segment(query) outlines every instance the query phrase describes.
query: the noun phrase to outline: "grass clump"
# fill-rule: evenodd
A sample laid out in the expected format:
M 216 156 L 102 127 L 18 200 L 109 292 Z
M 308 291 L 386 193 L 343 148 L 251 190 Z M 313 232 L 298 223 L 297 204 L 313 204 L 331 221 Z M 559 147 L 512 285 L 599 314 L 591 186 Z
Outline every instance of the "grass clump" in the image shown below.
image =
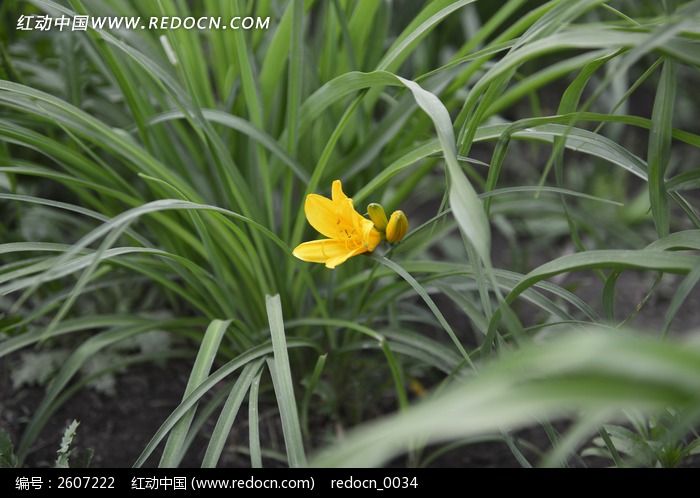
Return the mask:
M 184 356 L 193 364 L 181 401 L 135 457 L 135 465 L 175 466 L 194 457 L 204 466 L 219 465 L 231 430 L 248 427 L 247 447 L 239 450 L 253 465 L 381 465 L 394 460 L 410 466 L 438 464 L 472 443 L 487 440 L 504 443 L 521 465 L 627 465 L 670 466 L 691 463 L 699 443 L 693 430 L 699 408 L 700 356 L 690 305 L 699 276 L 700 222 L 697 207 L 699 133 L 696 116 L 700 1 L 637 2 L 594 0 L 505 1 L 445 0 L 401 5 L 375 1 L 157 2 L 31 0 L 3 2 L 0 62 L 0 258 L 0 355 L 6 363 L 28 348 L 69 352 L 51 374 L 43 398 L 5 462 L 25 464 L 50 417 L 86 384 L 136 363 L 153 365 Z M 360 217 L 369 203 L 381 203 L 388 213 L 400 210 L 411 223 L 407 234 L 357 254 L 332 270 L 293 258 L 292 249 L 317 235 L 308 228 L 303 207 L 307 194 L 328 195 L 334 179 L 341 179 Z M 19 15 L 111 16 L 270 17 L 270 29 L 25 31 L 14 30 Z M 136 347 L 86 374 L 87 361 L 154 333 L 167 333 L 169 348 Z M 548 436 L 544 450 L 517 430 L 533 425 Z M 209 420 L 216 425 L 200 456 L 192 445 Z

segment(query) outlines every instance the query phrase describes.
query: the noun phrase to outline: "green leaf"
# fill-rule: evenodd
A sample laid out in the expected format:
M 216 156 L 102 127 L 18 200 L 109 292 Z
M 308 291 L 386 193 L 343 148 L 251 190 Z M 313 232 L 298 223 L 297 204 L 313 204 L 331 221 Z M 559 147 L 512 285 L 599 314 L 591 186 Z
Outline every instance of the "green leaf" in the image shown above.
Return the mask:
M 260 380 L 262 375 L 261 369 L 251 383 L 248 402 L 249 408 L 248 416 L 249 434 L 249 445 L 251 464 L 251 468 L 262 468 L 262 454 L 259 433 L 259 425 L 260 421 L 258 404 Z
M 648 151 L 649 181 L 649 198 L 655 224 L 660 238 L 669 234 L 669 210 L 665 181 L 665 174 L 670 156 L 672 126 L 676 88 L 676 76 L 675 63 L 670 60 L 666 60 L 663 65 L 654 103 L 652 115 L 652 126 L 650 131 Z
M 273 360 L 268 360 L 268 365 L 272 377 L 282 422 L 283 433 L 290 467 L 306 467 L 306 459 L 298 413 L 289 361 L 288 352 L 280 298 L 278 294 L 274 296 L 266 296 L 266 303 L 274 353 Z
M 202 340 L 198 353 L 191 371 L 183 397 L 184 401 L 194 390 L 202 384 L 207 377 L 217 355 L 221 341 L 231 321 L 213 320 L 207 329 Z M 173 428 L 168 439 L 160 460 L 159 467 L 171 468 L 179 465 L 182 454 L 181 450 L 193 419 L 196 412 L 196 404 L 179 421 Z
M 449 195 L 450 205 L 460 228 L 465 236 L 474 247 L 485 265 L 490 266 L 490 229 L 482 204 L 475 191 L 464 175 L 458 163 L 453 129 L 449 114 L 444 106 L 435 95 L 424 90 L 416 83 L 399 77 L 400 81 L 412 92 L 418 104 L 429 116 L 433 122 L 442 148 L 449 173 L 450 190 Z
M 0 429 L 0 468 L 13 468 L 17 466 L 18 460 L 14 452 L 14 447 L 11 439 L 8 433 L 4 429 Z
M 253 380 L 259 372 L 264 359 L 260 359 L 245 366 L 236 382 L 235 382 L 223 407 L 220 415 L 209 441 L 202 463 L 202 468 L 211 468 L 216 467 L 240 407 Z
M 677 289 L 672 298 L 664 318 L 664 322 L 662 328 L 662 335 L 667 336 L 671 324 L 683 304 L 692 291 L 697 285 L 700 280 L 700 266 L 697 266 L 691 270 L 678 286 Z

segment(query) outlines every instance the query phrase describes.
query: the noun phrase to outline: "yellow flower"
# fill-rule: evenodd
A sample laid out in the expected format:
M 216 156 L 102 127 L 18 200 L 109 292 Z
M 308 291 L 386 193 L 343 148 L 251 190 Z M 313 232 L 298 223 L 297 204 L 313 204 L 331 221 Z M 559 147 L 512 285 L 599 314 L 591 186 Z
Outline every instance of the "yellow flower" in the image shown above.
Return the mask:
M 327 268 L 334 268 L 351 257 L 367 252 L 372 252 L 380 242 L 382 237 L 380 232 L 376 230 L 372 221 L 365 218 L 354 209 L 352 200 L 344 194 L 340 180 L 335 180 L 332 185 L 332 199 L 315 194 L 310 194 L 306 197 L 304 209 L 308 221 L 317 231 L 329 238 L 303 243 L 294 249 L 293 255 L 301 260 L 309 262 L 325 263 Z

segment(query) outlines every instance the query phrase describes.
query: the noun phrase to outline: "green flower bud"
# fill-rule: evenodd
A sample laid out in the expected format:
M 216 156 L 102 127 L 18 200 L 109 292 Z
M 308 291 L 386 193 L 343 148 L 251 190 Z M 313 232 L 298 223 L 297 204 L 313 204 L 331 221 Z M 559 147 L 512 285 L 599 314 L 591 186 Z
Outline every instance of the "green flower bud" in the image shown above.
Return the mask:
M 367 207 L 368 214 L 376 229 L 381 232 L 384 232 L 387 226 L 388 221 L 384 209 L 380 204 L 376 203 L 370 203 Z

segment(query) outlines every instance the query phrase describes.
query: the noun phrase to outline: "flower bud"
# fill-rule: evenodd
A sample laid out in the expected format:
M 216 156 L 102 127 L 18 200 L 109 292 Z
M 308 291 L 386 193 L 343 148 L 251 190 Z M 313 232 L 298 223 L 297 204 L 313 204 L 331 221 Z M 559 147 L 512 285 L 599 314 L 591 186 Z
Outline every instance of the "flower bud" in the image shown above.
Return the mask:
M 392 213 L 386 228 L 386 237 L 387 241 L 393 244 L 398 242 L 404 238 L 408 230 L 408 221 L 403 211 L 398 210 Z
M 387 226 L 388 221 L 383 207 L 377 203 L 370 203 L 367 207 L 368 214 L 376 229 L 381 232 L 384 232 Z

